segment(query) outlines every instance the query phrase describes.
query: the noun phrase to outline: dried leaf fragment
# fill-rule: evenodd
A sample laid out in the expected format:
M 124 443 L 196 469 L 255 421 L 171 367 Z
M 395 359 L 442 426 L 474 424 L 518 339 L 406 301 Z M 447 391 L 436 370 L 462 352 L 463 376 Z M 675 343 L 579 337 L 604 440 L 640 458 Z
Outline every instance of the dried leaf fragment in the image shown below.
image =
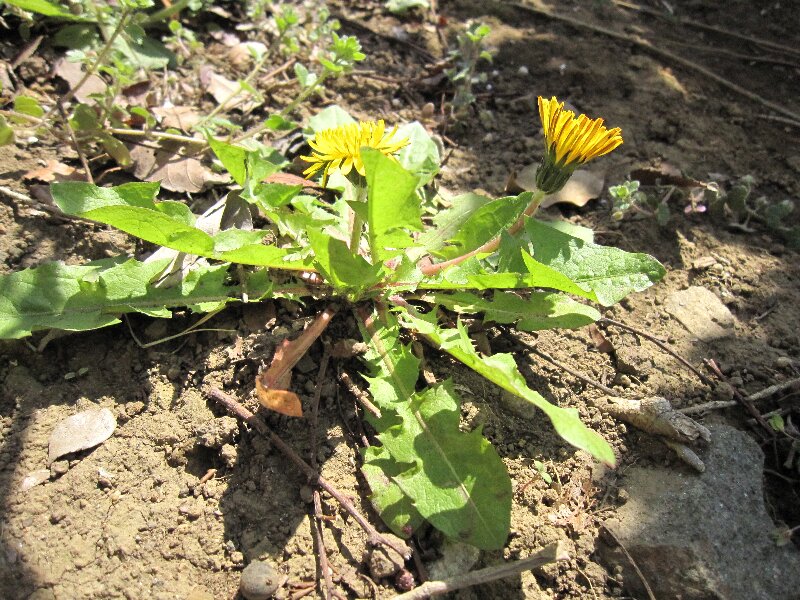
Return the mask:
M 618 397 L 606 396 L 601 401 L 600 408 L 642 430 L 681 443 L 693 443 L 699 441 L 710 442 L 711 434 L 707 428 L 682 413 L 675 411 L 668 400 L 662 397 L 650 397 L 639 400 L 632 400 Z
M 51 434 L 49 441 L 49 463 L 53 462 L 64 455 L 94 447 L 102 443 L 111 436 L 117 425 L 115 417 L 108 408 L 83 411 L 67 418 L 58 423 Z

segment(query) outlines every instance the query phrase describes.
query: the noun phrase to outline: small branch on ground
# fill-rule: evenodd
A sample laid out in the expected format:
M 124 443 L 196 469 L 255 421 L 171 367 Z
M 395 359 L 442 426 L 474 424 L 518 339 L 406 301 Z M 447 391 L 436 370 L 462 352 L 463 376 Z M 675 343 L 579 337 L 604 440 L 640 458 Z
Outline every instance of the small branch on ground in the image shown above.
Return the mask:
M 381 411 L 373 404 L 366 393 L 357 387 L 348 373 L 342 371 L 339 375 L 339 380 L 348 392 L 354 396 L 361 406 L 376 418 L 380 419 L 382 415 Z
M 606 317 L 600 319 L 600 323 L 605 323 L 628 331 L 646 339 L 652 342 L 664 351 L 672 356 L 693 372 L 705 384 L 713 387 L 714 383 L 693 365 L 671 348 L 654 336 L 644 331 Z
M 561 543 L 557 542 L 549 545 L 535 554 L 524 559 L 493 566 L 439 581 L 429 581 L 406 593 L 394 597 L 394 600 L 423 600 L 435 595 L 445 594 L 456 590 L 486 583 L 500 579 L 517 575 L 521 573 L 553 562 L 569 560 L 569 555 L 562 549 Z
M 332 571 L 329 562 L 326 548 L 324 543 L 323 534 L 323 515 L 319 490 L 315 489 L 313 493 L 314 515 L 314 523 L 312 528 L 314 532 L 318 553 L 320 570 L 322 574 L 325 587 L 324 593 L 321 589 L 323 597 L 327 600 L 335 597 L 335 595 L 332 578 Z
M 215 387 L 210 387 L 205 390 L 207 395 L 219 403 L 232 413 L 246 422 L 262 435 L 266 437 L 274 446 L 288 458 L 308 477 L 312 484 L 317 485 L 338 501 L 343 508 L 352 516 L 368 536 L 370 545 L 382 544 L 393 549 L 405 558 L 410 557 L 410 550 L 406 545 L 390 539 L 378 532 L 354 506 L 350 499 L 333 486 L 307 463 L 281 438 L 270 429 L 263 420 L 242 406 L 235 398 Z
M 775 437 L 775 432 L 754 405 L 751 399 L 746 397 L 735 387 L 731 386 L 736 401 L 745 407 L 750 414 L 761 426 L 764 431 L 768 433 L 770 439 Z M 704 362 L 709 370 L 717 376 L 722 381 L 727 382 L 727 378 L 721 371 L 716 363 L 713 359 L 704 359 Z

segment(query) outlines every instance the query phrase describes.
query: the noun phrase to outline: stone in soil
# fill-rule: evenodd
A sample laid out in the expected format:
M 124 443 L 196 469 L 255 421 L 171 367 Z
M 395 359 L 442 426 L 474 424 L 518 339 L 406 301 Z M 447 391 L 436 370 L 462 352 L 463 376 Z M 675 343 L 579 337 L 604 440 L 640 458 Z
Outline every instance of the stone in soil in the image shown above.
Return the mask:
M 727 337 L 734 333 L 735 320 L 729 309 L 723 304 L 715 294 L 708 289 L 696 286 L 692 286 L 684 290 L 677 291 L 668 296 L 665 303 L 666 310 L 674 317 L 695 337 L 704 342 L 709 342 Z
M 667 470 L 634 467 L 627 471 L 624 485 L 630 498 L 605 525 L 628 551 L 658 598 L 749 600 L 795 598 L 800 585 L 800 554 L 794 546 L 777 546 L 771 534 L 777 528 L 765 510 L 762 486 L 763 452 L 747 434 L 726 426 L 711 427 L 712 441 L 705 458 L 706 472 L 698 476 L 676 467 Z M 635 597 L 648 597 L 641 580 L 616 542 L 608 540 L 599 547 L 604 560 L 613 568 L 622 569 L 626 588 Z

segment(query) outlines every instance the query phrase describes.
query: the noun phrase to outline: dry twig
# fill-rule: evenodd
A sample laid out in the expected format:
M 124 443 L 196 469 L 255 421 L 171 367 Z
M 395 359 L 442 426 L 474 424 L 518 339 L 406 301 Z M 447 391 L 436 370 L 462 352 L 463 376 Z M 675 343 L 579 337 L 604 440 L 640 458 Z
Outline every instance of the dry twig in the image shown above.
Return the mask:
M 230 412 L 245 421 L 266 438 L 307 476 L 312 483 L 319 486 L 340 503 L 343 508 L 351 515 L 368 536 L 370 545 L 382 544 L 391 548 L 405 558 L 409 558 L 410 550 L 406 545 L 388 538 L 377 531 L 353 505 L 349 498 L 342 493 L 316 471 L 297 454 L 286 442 L 270 429 L 263 420 L 243 406 L 234 398 L 216 387 L 210 387 L 205 390 L 207 395 L 222 405 Z
M 569 560 L 569 556 L 563 549 L 560 543 L 556 542 L 547 546 L 535 554 L 524 559 L 493 566 L 439 581 L 428 581 L 406 593 L 396 596 L 393 600 L 423 600 L 435 595 L 438 595 L 516 575 L 521 573 L 553 562 Z

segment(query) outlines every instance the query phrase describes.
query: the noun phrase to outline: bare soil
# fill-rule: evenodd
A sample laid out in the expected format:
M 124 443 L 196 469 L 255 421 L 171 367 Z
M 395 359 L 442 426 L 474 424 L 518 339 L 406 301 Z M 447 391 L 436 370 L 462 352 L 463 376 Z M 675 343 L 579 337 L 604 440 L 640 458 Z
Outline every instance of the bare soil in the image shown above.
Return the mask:
M 226 310 L 207 325 L 220 331 L 197 333 L 147 349 L 139 348 L 125 325 L 56 339 L 40 353 L 24 341 L 0 344 L 0 551 L 1 598 L 236 598 L 242 568 L 254 559 L 266 559 L 287 577 L 279 597 L 294 597 L 318 578 L 317 551 L 312 540 L 310 492 L 303 477 L 265 440 L 228 416 L 201 392 L 205 385 L 220 386 L 253 408 L 253 376 L 281 340 L 304 328 L 318 307 L 268 303 Z M 597 164 L 609 185 L 620 183 L 632 168 L 667 164 L 700 181 L 754 175 L 757 193 L 775 201 L 800 197 L 800 152 L 797 126 L 774 119 L 777 113 L 690 68 L 637 44 L 500 2 L 439 2 L 445 39 L 451 39 L 468 18 L 489 23 L 495 60 L 487 66 L 488 84 L 476 88 L 477 103 L 466 117 L 438 124 L 445 136 L 446 162 L 437 184 L 449 194 L 481 189 L 501 196 L 511 173 L 539 159 L 542 145 L 535 105 L 537 95 L 555 95 L 623 130 L 625 145 Z M 531 354 L 530 343 L 624 395 L 661 395 L 679 407 L 728 398 L 725 386 L 707 386 L 651 342 L 610 327 L 606 336 L 635 366 L 619 374 L 611 357 L 596 350 L 586 329 L 526 336 L 492 328 L 485 333 L 493 351 L 514 351 L 531 386 L 559 405 L 573 407 L 614 446 L 621 464 L 609 472 L 563 443 L 543 416 L 523 417 L 495 387 L 429 352 L 434 374 L 453 377 L 463 397 L 464 427 L 481 426 L 503 458 L 515 486 L 511 536 L 502 552 L 483 554 L 477 566 L 529 555 L 555 539 L 565 542 L 571 561 L 461 593 L 462 598 L 625 598 L 626 583 L 600 563 L 595 553 L 601 524 L 624 500 L 624 475 L 627 465 L 656 464 L 691 473 L 662 443 L 597 411 L 590 402 L 599 392 Z M 547 214 L 594 228 L 601 243 L 653 254 L 668 268 L 665 280 L 605 311 L 605 315 L 655 335 L 699 368 L 712 358 L 735 388 L 746 394 L 798 376 L 800 369 L 800 265 L 797 253 L 763 226 L 744 234 L 705 213 L 684 214 L 685 201 L 676 193 L 671 222 L 661 228 L 653 219 L 611 220 L 607 192 L 584 207 L 555 206 Z M 416 17 L 394 18 L 375 2 L 336 3 L 346 33 L 358 35 L 367 55 L 362 74 L 336 81 L 308 113 L 334 101 L 361 118 L 383 118 L 392 123 L 424 118 L 426 103 L 434 103 L 434 122 L 448 88 L 426 86 L 419 76 L 433 71 L 419 48 L 438 58 L 445 52 L 431 22 Z M 554 4 L 555 13 L 666 49 L 774 103 L 799 112 L 800 69 L 781 53 L 726 34 L 702 30 L 607 2 Z M 0 271 L 6 273 L 54 259 L 74 263 L 137 250 L 127 236 L 90 224 L 68 221 L 3 195 L 0 199 Z M 354 404 L 330 374 L 323 383 L 318 442 L 311 443 L 309 421 L 261 413 L 267 422 L 304 457 L 315 447 L 322 473 L 377 524 L 358 471 L 361 430 Z M 794 3 L 709 3 L 685 0 L 673 4 L 682 17 L 791 48 L 800 48 Z M 364 564 L 365 535 L 333 500 L 324 496 L 325 542 L 339 592 L 345 597 L 389 597 L 396 591 L 391 580 L 372 581 Z M 740 406 L 702 416 L 750 431 L 766 453 L 765 496 L 775 524 L 800 525 L 797 467 L 784 467 L 788 445 L 770 438 Z M 58 465 L 46 483 L 23 491 L 21 483 L 30 472 L 47 468 L 48 437 L 57 421 L 94 405 L 113 410 L 119 428 L 105 443 Z M 712 290 L 736 317 L 734 336 L 709 344 L 698 343 L 663 307 L 667 296 L 692 284 Z M 0 149 L 0 184 L 26 195 L 32 192 L 21 176 L 49 157 L 80 165 L 53 141 Z M 56 53 L 45 44 L 20 70 L 21 82 L 46 94 L 57 91 L 46 73 Z M 170 322 L 133 317 L 130 328 L 148 341 L 180 331 L 194 321 L 179 314 Z M 307 403 L 315 387 L 321 349 L 315 346 L 295 377 L 295 388 Z M 796 394 L 759 402 L 762 414 L 780 408 L 797 417 Z M 428 531 L 416 541 L 424 562 L 435 558 L 442 541 Z M 345 310 L 329 331 L 331 339 L 359 337 Z M 223 49 L 197 25 L 210 60 L 223 65 Z M 5 60 L 12 60 L 22 43 L 15 39 L 0 46 Z M 331 368 L 356 374 L 358 363 L 344 361 Z M 538 460 L 553 480 L 549 485 L 536 469 Z M 177 72 L 192 85 L 192 67 Z M 196 99 L 203 111 L 212 108 L 207 97 Z

